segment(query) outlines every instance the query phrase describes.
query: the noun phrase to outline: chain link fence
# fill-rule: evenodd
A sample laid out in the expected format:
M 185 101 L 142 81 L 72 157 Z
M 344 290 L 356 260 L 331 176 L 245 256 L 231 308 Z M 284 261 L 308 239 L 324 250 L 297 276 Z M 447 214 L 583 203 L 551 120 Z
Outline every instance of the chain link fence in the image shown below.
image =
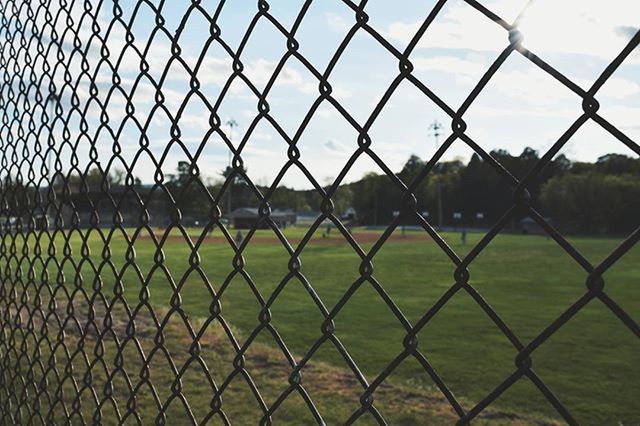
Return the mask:
M 504 30 L 504 48 L 458 108 L 450 106 L 413 74 L 412 53 L 447 2 L 439 0 L 401 52 L 368 22 L 367 2 L 342 2 L 354 15 L 348 31 L 326 67 L 320 70 L 302 54 L 296 36 L 313 1 L 303 2 L 290 26 L 271 15 L 269 2 L 261 0 L 236 50 L 229 46 L 219 24 L 228 2 L 213 4 L 192 0 L 175 33 L 166 30 L 167 3 L 142 0 L 125 5 L 119 1 L 39 1 L 1 0 L 0 69 L 1 220 L 0 263 L 0 415 L 6 424 L 171 423 L 175 409 L 190 423 L 234 423 L 234 416 L 225 401 L 232 399 L 235 385 L 247 388 L 246 406 L 257 407 L 260 424 L 270 424 L 289 398 L 297 398 L 318 423 L 323 423 L 327 408 L 317 405 L 310 390 L 323 373 L 309 367 L 322 346 L 331 345 L 340 352 L 356 389 L 356 407 L 345 421 L 350 424 L 362 419 L 387 424 L 376 398 L 394 371 L 408 358 L 417 360 L 463 425 L 479 417 L 510 387 L 527 378 L 567 423 L 576 424 L 575 417 L 533 369 L 534 352 L 588 304 L 604 304 L 635 337 L 640 337 L 640 325 L 607 293 L 603 274 L 637 243 L 640 233 L 638 228 L 599 264 L 592 264 L 529 203 L 528 186 L 584 124 L 592 121 L 640 156 L 640 146 L 599 114 L 598 91 L 640 42 L 639 31 L 586 91 L 521 44 L 517 19 L 510 24 L 476 0 L 465 1 L 479 14 Z M 533 339 L 523 342 L 471 284 L 470 265 L 516 214 L 530 216 L 587 274 L 585 292 Z M 466 134 L 465 113 L 511 55 L 521 55 L 582 99 L 582 112 L 522 179 L 518 179 Z M 418 210 L 414 193 L 455 141 L 463 141 L 513 187 L 513 205 L 464 257 L 458 255 Z M 456 397 L 431 363 L 417 336 L 458 292 L 468 293 L 518 353 L 511 374 L 485 397 L 470 405 Z M 452 285 L 417 321 L 410 322 L 374 275 L 375 257 L 401 222 L 410 216 L 448 257 L 455 270 Z M 395 91 L 403 81 L 418 89 L 450 117 L 451 132 L 414 181 L 404 183 L 378 155 L 369 131 Z M 372 159 L 403 195 L 398 214 L 368 250 L 361 247 L 334 211 L 332 198 L 356 161 L 363 156 Z M 335 320 L 360 286 L 371 286 L 406 332 L 396 357 L 374 377 L 366 377 L 338 337 Z M 354 37 L 363 32 L 372 37 L 398 64 L 397 74 L 363 124 L 332 96 L 332 72 Z M 360 258 L 359 277 L 335 304 L 326 304 L 302 272 L 300 257 L 315 232 L 328 219 Z M 306 166 L 314 159 L 303 157 L 296 143 L 322 104 L 331 104 L 357 133 L 357 146 L 331 186 L 322 186 Z M 286 172 L 296 167 L 322 198 L 321 213 L 296 245 L 289 241 L 273 216 L 270 199 Z M 304 354 L 293 354 L 275 325 L 270 311 L 284 289 L 295 282 L 301 282 L 324 319 L 319 336 Z M 269 95 L 288 61 L 296 59 L 318 80 L 316 98 L 293 135 L 286 132 L 271 113 Z M 268 189 L 260 190 L 244 167 L 243 156 L 260 121 L 270 122 L 288 146 L 287 160 Z M 253 242 L 258 228 L 270 228 L 288 255 L 288 270 L 274 290 L 265 293 L 247 271 L 244 255 Z M 262 90 L 246 75 L 242 54 L 257 25 L 267 23 L 285 38 L 287 47 Z M 220 209 L 236 179 L 244 181 L 259 202 L 258 220 L 240 242 L 233 236 Z M 255 297 L 258 326 L 241 342 L 222 308 L 225 292 L 234 278 L 244 281 Z M 237 80 L 245 84 L 257 102 L 257 111 L 240 143 L 234 143 L 218 110 Z M 220 192 L 212 194 L 201 179 L 200 154 L 212 135 L 224 141 L 233 159 Z M 225 237 L 220 243 L 232 251 L 226 276 L 221 282 L 209 281 L 199 254 L 209 231 L 215 229 Z M 199 72 L 211 45 L 226 51 L 230 66 L 216 98 L 204 93 Z M 181 116 L 190 99 L 200 99 L 208 122 L 207 136 L 194 145 L 183 141 Z M 200 276 L 205 284 L 209 317 L 192 319 L 181 308 L 185 283 L 190 276 Z M 189 188 L 197 187 L 209 214 L 200 234 L 190 234 L 179 206 Z M 265 332 L 276 342 L 271 349 L 285 356 L 286 366 L 273 367 L 265 360 L 256 371 L 248 366 L 248 355 Z M 196 53 L 181 50 L 181 35 L 195 15 L 208 26 L 207 47 Z M 166 165 L 169 151 L 178 147 L 188 159 L 187 181 L 178 189 L 167 186 Z M 184 274 L 176 276 L 165 266 L 169 236 L 178 233 L 189 253 Z M 169 120 L 170 138 L 159 155 L 146 134 L 154 116 Z M 268 368 L 279 369 L 289 384 L 276 394 L 256 385 L 255 377 Z M 177 64 L 190 76 L 189 87 L 177 95 L 164 85 L 168 73 Z M 170 57 L 165 57 L 163 70 L 151 65 L 151 46 L 160 36 L 170 42 Z M 163 308 L 153 302 L 152 276 L 171 287 L 172 298 Z M 146 159 L 155 172 L 153 185 L 142 186 L 134 177 L 134 168 Z M 221 376 L 207 355 L 214 345 L 224 348 L 229 369 Z M 141 269 L 135 243 L 149 235 L 151 269 Z M 161 229 L 154 221 L 154 203 L 160 197 L 173 208 Z M 189 396 L 184 389 L 191 366 L 199 372 L 187 381 L 201 381 L 207 392 Z M 137 39 L 131 30 L 143 16 L 151 28 L 146 39 Z M 118 166 L 125 170 L 117 190 L 106 176 Z M 142 114 L 135 106 L 137 97 L 153 98 L 151 109 Z M 133 151 L 124 144 L 130 128 L 139 136 Z M 150 374 L 153 363 L 164 361 L 165 378 Z M 111 243 L 118 236 L 126 242 L 118 260 Z M 223 331 L 213 343 L 206 334 L 213 323 Z M 131 276 L 141 284 L 135 294 L 125 293 Z M 170 322 L 179 321 L 187 331 L 177 338 Z M 110 137 L 106 161 L 99 161 L 105 136 Z M 123 69 L 137 71 L 136 79 L 124 78 Z M 97 183 L 89 174 L 94 167 L 100 171 Z M 171 337 L 180 341 L 177 347 L 167 348 Z M 121 43 L 116 50 L 108 42 L 118 37 Z

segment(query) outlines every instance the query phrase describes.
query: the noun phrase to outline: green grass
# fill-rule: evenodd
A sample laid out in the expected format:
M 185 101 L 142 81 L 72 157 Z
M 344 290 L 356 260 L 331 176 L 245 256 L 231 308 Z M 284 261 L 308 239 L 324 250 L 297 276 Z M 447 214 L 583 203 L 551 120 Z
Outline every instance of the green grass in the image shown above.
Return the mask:
M 533 353 L 533 369 L 581 424 L 638 424 L 640 420 L 636 405 L 640 395 L 640 341 L 600 300 L 594 300 Z M 585 293 L 586 274 L 553 240 L 538 236 L 504 235 L 497 237 L 470 266 L 470 282 L 525 345 Z M 419 334 L 419 348 L 457 397 L 468 410 L 515 371 L 515 349 L 466 291 L 459 291 Z M 431 240 L 389 241 L 374 258 L 374 278 L 381 284 L 411 323 L 415 323 L 453 283 L 454 265 Z M 403 350 L 404 329 L 369 283 L 363 283 L 335 318 L 335 333 L 370 382 Z M 329 311 L 359 276 L 360 259 L 348 245 L 325 244 L 318 235 L 302 252 L 302 272 Z M 272 323 L 295 356 L 301 357 L 321 335 L 322 316 L 301 282 L 295 276 L 287 283 L 271 308 Z M 181 289 L 181 309 L 194 322 L 209 315 L 211 298 L 201 275 L 189 268 L 189 248 L 185 241 L 169 240 L 163 247 L 166 270 Z M 245 270 L 266 300 L 288 273 L 289 256 L 280 245 L 250 244 L 244 252 Z M 636 321 L 640 321 L 640 248 L 635 247 L 605 274 L 605 291 Z M 258 325 L 259 305 L 243 276 L 235 275 L 221 296 L 223 317 L 234 328 L 241 344 Z M 73 234 L 70 245 L 71 253 L 65 257 L 62 235 L 56 237 L 57 259 L 64 263 L 60 267 L 50 264 L 46 268 L 51 280 L 64 276 L 66 289 L 81 288 L 91 295 L 96 275 L 87 263 L 81 264 L 80 235 Z M 558 418 L 554 409 L 531 382 L 524 377 L 491 406 L 527 415 Z M 166 313 L 173 292 L 162 269 L 154 268 L 155 246 L 146 238 L 135 242 L 135 262 L 149 283 L 152 306 Z M 216 292 L 232 270 L 233 253 L 227 244 L 206 242 L 199 248 L 199 266 Z M 130 307 L 138 304 L 141 282 L 132 265 L 125 266 L 125 238 L 115 232 L 110 242 L 111 262 L 121 277 L 125 297 Z M 421 366 L 410 357 L 389 377 L 389 382 L 400 387 L 430 392 L 438 390 Z M 601 261 L 620 243 L 620 239 L 576 238 L 570 240 L 594 265 Z M 102 257 L 103 244 L 94 231 L 89 237 L 93 266 L 101 268 L 102 291 L 111 298 L 116 278 Z M 343 371 L 347 366 L 333 345 L 327 341 L 313 358 Z M 33 292 L 27 280 L 28 263 L 11 260 L 1 275 L 15 277 L 18 269 L 23 272 L 25 293 Z M 459 234 L 444 234 L 461 257 L 483 236 L 469 233 L 467 246 L 459 243 Z M 20 237 L 16 237 L 16 258 L 34 258 L 35 237 L 30 236 L 26 255 Z M 257 339 L 258 344 L 273 347 L 273 339 L 265 330 Z M 304 230 L 287 229 L 287 237 L 297 243 Z M 40 277 L 44 266 L 38 263 L 32 272 Z M 5 252 L 11 252 L 9 237 L 4 237 Z M 259 236 L 267 238 L 271 231 L 260 231 Z M 76 268 L 80 268 L 82 280 L 77 280 Z M 358 406 L 355 398 L 348 407 Z M 41 241 L 42 250 L 49 241 Z M 285 377 L 279 386 L 287 386 Z
M 148 382 L 143 382 L 135 373 L 141 371 L 142 361 L 132 341 L 124 343 L 126 322 L 115 321 L 110 332 L 118 336 L 122 350 L 123 370 L 115 370 L 116 349 L 112 339 L 104 338 L 100 344 L 91 333 L 83 336 L 84 348 L 104 348 L 100 357 L 92 350 L 87 350 L 81 355 L 73 350 L 79 343 L 78 333 L 67 330 L 64 342 L 72 355 L 65 354 L 61 347 L 54 351 L 42 344 L 40 356 L 46 366 L 55 354 L 57 376 L 52 370 L 41 372 L 29 365 L 25 358 L 13 358 L 3 374 L 8 380 L 11 391 L 9 396 L 7 387 L 0 389 L 0 402 L 5 413 L 7 399 L 10 403 L 8 410 L 17 424 L 35 424 L 34 419 L 47 419 L 41 423 L 100 424 L 151 424 L 161 419 L 167 424 L 205 424 L 224 424 L 220 414 L 211 415 L 211 404 L 214 394 L 204 371 L 191 359 L 188 349 L 192 342 L 177 322 L 165 326 L 163 350 L 167 350 L 180 375 L 166 362 L 161 352 L 154 352 L 150 336 L 143 332 L 136 337 L 151 360 L 148 367 Z M 201 359 L 208 367 L 208 373 L 222 392 L 223 415 L 234 424 L 259 424 L 264 414 L 243 378 L 239 375 L 223 389 L 225 379 L 230 375 L 236 353 L 227 342 L 221 326 L 207 326 L 207 333 L 200 339 Z M 376 406 L 390 424 L 409 425 L 423 424 L 446 425 L 456 423 L 457 417 L 444 398 L 435 392 L 413 387 L 411 383 L 401 384 L 385 382 L 376 391 Z M 349 370 L 338 368 L 324 362 L 310 361 L 304 369 L 304 390 L 312 396 L 314 404 L 327 424 L 343 424 L 359 406 L 358 399 L 361 388 Z M 269 406 L 287 389 L 290 367 L 277 348 L 256 343 L 244 354 L 245 368 L 251 372 L 251 379 Z M 298 393 L 294 390 L 270 417 L 273 424 L 304 425 L 316 423 L 312 413 Z M 475 425 L 520 425 L 531 424 L 554 426 L 558 424 L 549 419 L 489 407 L 474 420 Z M 41 393 L 36 406 L 34 398 L 40 389 L 44 375 L 49 380 L 45 388 L 49 396 L 54 396 L 54 404 Z M 372 425 L 379 423 L 368 413 L 363 413 L 357 424 Z M 138 318 L 137 327 L 154 328 L 148 318 Z M 28 341 L 29 337 L 21 339 L 19 330 L 13 329 L 14 341 Z M 174 390 L 178 382 L 181 397 L 188 401 L 188 410 Z M 196 320 L 193 325 L 204 326 L 204 321 Z M 4 337 L 13 334 L 3 327 Z M 96 361 L 104 359 L 106 368 Z M 127 315 L 122 311 L 116 310 L 119 316 Z M 89 391 L 90 386 L 96 391 L 95 396 Z M 159 404 L 165 410 L 159 415 Z M 90 370 L 91 380 L 85 381 Z M 167 310 L 159 309 L 164 316 Z M 92 369 L 84 361 L 85 356 Z

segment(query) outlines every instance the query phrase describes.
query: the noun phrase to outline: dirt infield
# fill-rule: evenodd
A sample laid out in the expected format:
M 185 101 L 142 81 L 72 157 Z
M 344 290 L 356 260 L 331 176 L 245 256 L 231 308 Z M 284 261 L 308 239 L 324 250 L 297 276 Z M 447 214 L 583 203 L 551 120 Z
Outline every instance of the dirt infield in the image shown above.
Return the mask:
M 402 235 L 398 233 L 394 233 L 388 238 L 387 242 L 401 243 L 422 242 L 431 241 L 430 235 L 413 233 Z M 341 235 L 337 233 L 328 237 L 322 237 L 322 235 L 314 235 L 311 240 L 310 244 L 335 245 L 335 246 L 348 245 L 347 240 Z M 381 234 L 370 232 L 356 232 L 351 234 L 358 244 L 373 244 L 380 238 Z M 279 245 L 282 243 L 274 236 L 254 235 L 251 239 L 250 244 L 257 245 Z M 204 243 L 210 244 L 228 244 L 227 239 L 220 235 L 210 235 L 205 238 Z M 167 242 L 184 242 L 184 236 L 174 234 L 167 237 Z M 298 245 L 302 238 L 298 236 L 286 238 L 291 245 Z M 136 241 L 143 241 L 152 239 L 149 235 L 140 235 Z M 196 241 L 198 237 L 191 235 L 192 241 Z

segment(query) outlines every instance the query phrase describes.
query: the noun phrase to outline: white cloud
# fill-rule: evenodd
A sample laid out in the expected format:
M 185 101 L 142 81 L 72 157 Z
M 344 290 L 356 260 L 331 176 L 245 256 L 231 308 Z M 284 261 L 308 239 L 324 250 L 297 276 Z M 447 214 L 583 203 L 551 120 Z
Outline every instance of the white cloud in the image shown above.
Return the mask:
M 330 139 L 324 143 L 324 147 L 327 152 L 331 154 L 343 154 L 348 152 L 347 148 L 344 144 L 339 141 L 334 139 Z
M 413 56 L 411 61 L 416 71 L 433 71 L 445 74 L 453 75 L 457 84 L 468 86 L 475 85 L 483 73 L 487 70 L 488 66 L 484 60 L 469 57 L 465 58 L 454 56 Z
M 603 96 L 618 99 L 622 99 L 640 93 L 640 84 L 636 83 L 636 82 L 621 78 L 611 77 L 598 92 L 598 97 Z
M 634 29 L 638 30 L 640 10 L 637 0 L 609 0 L 605 2 L 597 0 L 565 0 L 561 2 L 533 2 L 531 6 L 526 12 L 520 24 L 520 29 L 524 37 L 524 45 L 530 48 L 535 52 L 550 52 L 570 54 L 580 54 L 596 56 L 609 60 L 618 54 L 627 43 L 632 35 L 632 31 L 620 31 L 621 28 Z
M 185 127 L 198 128 L 201 130 L 208 130 L 210 127 L 208 120 L 208 115 L 188 114 L 183 113 L 179 120 L 180 127 Z
M 328 109 L 318 109 L 314 115 L 322 118 L 325 119 L 331 118 L 337 116 L 336 112 L 334 110 Z
M 470 109 L 470 114 L 481 117 L 514 117 L 518 116 L 552 118 L 576 118 L 581 114 L 581 110 L 577 109 L 564 108 L 560 109 L 556 108 L 552 109 L 540 107 L 518 108 L 511 108 L 495 107 L 480 105 L 473 105 Z
M 354 22 L 350 22 L 342 16 L 331 12 L 326 12 L 325 16 L 327 23 L 330 29 L 336 32 L 343 33 L 347 32 L 354 24 Z
M 207 63 L 206 68 L 197 74 L 202 82 L 220 85 L 224 84 L 230 76 L 232 72 L 230 60 L 218 58 L 210 58 Z M 277 65 L 277 62 L 261 58 L 245 64 L 243 73 L 252 83 L 258 87 L 266 85 L 273 74 Z M 275 86 L 287 86 L 292 87 L 303 93 L 312 93 L 317 91 L 317 84 L 311 82 L 304 78 L 300 72 L 287 64 L 279 73 L 275 82 Z
M 489 21 L 472 7 L 462 4 L 457 4 L 444 9 L 431 25 L 418 43 L 417 48 L 440 48 L 463 49 L 482 51 L 498 51 L 508 45 L 507 33 L 495 24 Z M 410 22 L 393 22 L 381 31 L 388 39 L 407 45 L 414 37 L 423 22 L 424 17 Z
M 226 83 L 232 73 L 232 62 L 230 58 L 220 58 L 207 55 L 203 61 L 199 70 L 197 76 L 201 83 L 206 84 L 214 84 L 220 86 Z
M 250 139 L 258 140 L 262 140 L 269 141 L 273 140 L 273 135 L 269 133 L 255 130 L 251 134 Z
M 345 87 L 340 85 L 336 86 L 337 85 L 332 85 L 332 96 L 336 97 L 341 99 L 350 98 L 353 96 L 353 92 Z
M 565 100 L 579 100 L 579 97 L 550 76 L 536 67 L 530 67 L 525 70 L 500 71 L 493 76 L 489 84 L 498 91 L 508 96 L 522 101 L 526 104 L 530 104 L 542 106 L 551 104 Z
M 416 70 L 433 70 L 448 73 L 454 72 L 466 75 L 474 76 L 483 72 L 486 70 L 486 66 L 483 62 L 464 59 L 454 56 L 434 56 L 430 57 L 415 57 L 411 60 Z
M 603 106 L 599 114 L 611 121 L 615 125 L 627 129 L 640 130 L 640 123 L 638 118 L 640 117 L 640 108 L 636 107 L 631 107 L 619 105 L 612 106 Z
M 273 149 L 260 148 L 256 147 L 251 144 L 247 144 L 242 151 L 242 156 L 249 156 L 265 158 L 271 158 L 280 157 L 281 155 Z
M 522 70 L 518 69 L 509 71 L 499 70 L 491 79 L 489 86 L 498 92 L 511 98 L 522 101 L 525 109 L 531 111 L 531 115 L 539 116 L 546 113 L 542 107 L 563 102 L 578 105 L 581 101 L 579 97 L 549 75 L 533 65 Z M 605 84 L 597 94 L 597 99 L 608 98 L 619 100 L 640 93 L 640 84 L 624 78 L 612 77 Z M 593 82 L 583 79 L 575 79 L 574 82 L 584 89 L 588 89 Z
M 565 0 L 560 2 L 543 1 L 535 2 L 527 9 L 520 24 L 520 30 L 524 37 L 523 44 L 536 53 L 548 53 L 581 54 L 601 57 L 609 60 L 621 50 L 639 26 L 637 17 L 640 13 L 637 0 L 612 0 L 605 2 L 594 0 Z M 439 48 L 462 49 L 481 51 L 496 51 L 505 48 L 508 44 L 507 32 L 472 7 L 462 4 L 456 4 L 443 10 L 418 43 L 418 48 Z M 417 21 L 391 23 L 382 32 L 388 38 L 406 45 L 413 38 L 423 21 L 421 16 Z M 521 6 L 520 2 L 501 0 L 482 2 L 486 7 L 509 20 Z M 640 62 L 640 51 L 634 55 L 635 62 Z

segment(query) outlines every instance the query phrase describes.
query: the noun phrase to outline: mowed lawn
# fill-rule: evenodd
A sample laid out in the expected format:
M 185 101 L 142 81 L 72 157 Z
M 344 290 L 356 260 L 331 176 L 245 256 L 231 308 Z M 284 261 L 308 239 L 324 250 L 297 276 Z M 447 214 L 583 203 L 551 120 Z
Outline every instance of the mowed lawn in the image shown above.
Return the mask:
M 640 424 L 640 340 L 596 298 L 532 354 L 533 369 L 581 424 Z M 551 239 L 540 236 L 500 235 L 470 264 L 470 282 L 525 345 L 585 293 L 586 272 Z M 419 347 L 467 411 L 515 371 L 516 350 L 469 294 L 460 290 L 419 333 Z M 373 259 L 375 277 L 411 323 L 415 323 L 453 284 L 454 264 L 425 233 L 411 231 L 403 238 L 398 230 Z M 335 333 L 370 382 L 402 351 L 405 331 L 373 287 L 367 281 L 358 288 L 335 318 Z M 360 259 L 334 228 L 329 239 L 322 238 L 320 229 L 301 254 L 301 272 L 330 311 L 359 276 Z M 271 308 L 272 322 L 291 352 L 299 359 L 321 336 L 322 315 L 302 283 L 294 278 L 287 283 Z M 164 263 L 176 285 L 182 285 L 180 307 L 196 324 L 209 315 L 211 298 L 201 275 L 189 267 L 190 247 L 175 229 L 162 247 Z M 244 249 L 244 268 L 265 301 L 288 273 L 289 255 L 269 230 L 264 230 Z M 259 324 L 260 306 L 245 279 L 237 273 L 225 288 L 221 298 L 223 317 L 233 328 L 241 344 Z M 635 247 L 605 274 L 605 290 L 636 322 L 640 320 L 640 247 Z M 158 258 L 156 247 L 145 232 L 135 240 L 135 262 L 148 282 L 152 305 L 166 314 L 173 292 L 163 271 L 153 266 Z M 532 383 L 524 378 L 502 395 L 492 406 L 516 412 L 558 418 L 556 411 Z M 218 230 L 199 247 L 199 266 L 216 292 L 232 271 L 233 250 L 221 240 Z M 132 308 L 138 303 L 141 281 L 131 265 L 125 266 L 126 239 L 117 231 L 110 237 L 110 261 L 122 277 L 125 297 Z M 436 390 L 436 386 L 415 359 L 409 357 L 387 380 L 401 385 Z M 603 260 L 623 239 L 574 237 L 569 240 L 594 265 Z M 74 235 L 63 268 L 68 286 L 73 286 L 76 272 L 69 259 L 80 262 L 80 235 Z M 461 258 L 483 237 L 480 233 L 468 233 L 466 245 L 461 244 L 459 232 L 443 234 Z M 329 341 L 313 357 L 342 368 L 347 365 Z M 104 244 L 94 231 L 88 238 L 94 265 L 102 264 Z M 109 268 L 103 267 L 101 275 L 104 294 L 112 298 L 116 278 Z M 90 294 L 95 275 L 86 263 L 80 269 L 85 290 Z M 361 246 L 366 252 L 372 245 L 371 231 L 355 230 L 354 235 L 364 241 Z M 305 229 L 295 228 L 284 231 L 295 247 Z M 255 341 L 275 345 L 272 336 L 265 330 Z M 56 240 L 60 259 L 64 259 L 61 234 Z M 190 230 L 194 242 L 199 230 Z M 49 275 L 57 272 L 50 264 Z

